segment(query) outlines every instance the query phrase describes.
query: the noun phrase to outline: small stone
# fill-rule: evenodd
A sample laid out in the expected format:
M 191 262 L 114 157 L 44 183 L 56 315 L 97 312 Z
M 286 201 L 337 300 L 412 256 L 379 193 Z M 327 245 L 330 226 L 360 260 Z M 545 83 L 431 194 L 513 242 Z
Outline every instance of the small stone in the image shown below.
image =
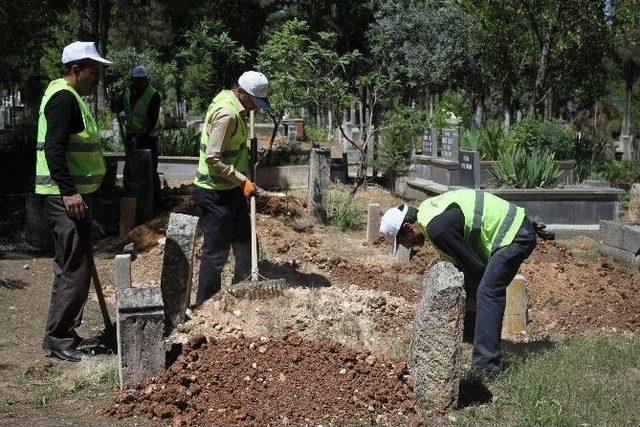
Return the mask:
M 256 344 L 254 343 L 250 343 L 249 348 L 251 350 L 255 350 L 256 348 Z
M 234 310 L 233 313 L 236 317 L 241 317 L 242 314 L 241 311 L 237 310 Z
M 372 365 L 374 365 L 376 361 L 376 357 L 373 355 L 368 355 L 365 360 L 367 364 Z
M 263 354 L 267 351 L 267 348 L 264 346 L 260 346 L 258 349 L 259 352 Z
M 251 367 L 254 369 L 257 369 L 257 363 L 253 362 L 255 363 L 252 363 Z
M 228 327 L 224 329 L 225 333 L 230 333 L 234 330 L 230 327 Z
M 369 405 L 367 408 L 369 412 L 372 412 L 376 409 L 371 405 Z
M 165 245 L 166 243 L 166 237 L 161 237 L 163 238 L 158 239 L 157 243 L 160 245 Z
M 243 380 L 249 382 L 247 381 L 251 381 L 251 377 L 248 375 L 246 376 L 245 376 Z
M 223 326 L 219 324 L 217 324 L 213 327 L 218 331 L 219 331 L 223 329 Z
M 341 368 L 343 369 L 340 369 L 339 374 L 342 375 L 346 374 L 347 370 L 345 368 Z
M 28 268 L 29 270 L 29 264 L 24 264 L 23 267 L 23 269 L 27 270 Z
M 262 336 L 258 339 L 262 342 L 265 343 L 269 341 L 269 338 L 265 336 Z

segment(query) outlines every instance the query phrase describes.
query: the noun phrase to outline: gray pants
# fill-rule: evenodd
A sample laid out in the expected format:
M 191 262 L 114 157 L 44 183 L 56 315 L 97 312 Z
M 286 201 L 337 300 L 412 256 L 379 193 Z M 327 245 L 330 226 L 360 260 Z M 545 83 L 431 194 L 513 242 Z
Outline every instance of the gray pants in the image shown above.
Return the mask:
M 61 349 L 59 350 L 74 348 L 77 343 L 77 336 L 75 329 L 80 326 L 84 306 L 88 296 L 92 266 L 92 222 L 90 208 L 83 220 L 75 221 L 70 219 L 67 215 L 61 196 L 45 196 L 45 209 L 53 231 L 55 256 L 54 261 L 54 280 L 48 317 L 45 334 L 42 346 L 44 350 Z M 86 204 L 90 206 L 90 197 L 83 196 Z

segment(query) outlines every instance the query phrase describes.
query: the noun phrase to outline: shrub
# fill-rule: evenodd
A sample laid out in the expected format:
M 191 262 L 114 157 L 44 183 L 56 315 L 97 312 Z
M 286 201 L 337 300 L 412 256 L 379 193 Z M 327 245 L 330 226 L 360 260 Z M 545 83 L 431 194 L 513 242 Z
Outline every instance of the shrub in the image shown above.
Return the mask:
M 271 151 L 265 159 L 261 162 L 261 166 L 280 166 L 301 165 L 308 164 L 309 160 L 309 155 L 300 153 L 300 147 L 298 142 L 286 140 L 284 144 Z
M 525 118 L 515 125 L 506 135 L 506 145 L 524 148 L 527 152 L 532 153 L 538 151 L 547 151 L 554 154 L 557 159 L 571 159 L 574 155 L 574 140 L 572 132 L 563 124 L 559 122 L 549 120 L 541 121 L 535 119 Z
M 500 153 L 505 149 L 505 138 L 503 128 L 499 122 L 494 121 L 488 123 L 483 127 L 477 130 L 467 131 L 462 135 L 461 149 L 478 151 L 483 160 L 494 160 L 498 158 Z
M 348 204 L 345 204 L 345 197 L 340 194 L 332 194 L 330 198 L 331 212 L 329 216 L 329 222 L 330 224 L 339 228 L 343 231 L 348 230 L 357 230 L 361 229 L 364 223 L 362 216 L 355 201 L 351 200 Z
M 614 185 L 621 188 L 628 189 L 635 182 L 638 177 L 640 172 L 634 162 L 629 160 L 618 160 L 616 161 L 606 162 L 597 167 L 595 172 L 592 173 L 591 178 L 606 180 L 610 182 Z
M 388 115 L 382 127 L 381 141 L 379 142 L 378 154 L 375 164 L 386 176 L 393 178 L 402 174 L 407 171 L 411 161 L 411 153 L 413 146 L 420 135 L 424 132 L 427 122 L 427 111 L 404 106 L 396 106 Z
M 321 126 L 317 126 L 313 124 L 305 124 L 304 131 L 306 138 L 309 143 L 315 144 L 319 144 L 328 141 L 329 137 L 326 127 Z
M 166 156 L 199 156 L 199 136 L 193 128 L 182 128 L 184 129 L 172 130 L 167 130 L 159 132 L 160 144 L 160 154 Z
M 546 151 L 535 151 L 529 154 L 523 147 L 514 147 L 512 146 L 503 151 L 499 156 L 496 163 L 494 175 L 498 186 L 503 187 L 528 189 L 529 188 L 541 188 L 554 186 L 560 176 L 559 168 L 555 162 L 554 155 Z

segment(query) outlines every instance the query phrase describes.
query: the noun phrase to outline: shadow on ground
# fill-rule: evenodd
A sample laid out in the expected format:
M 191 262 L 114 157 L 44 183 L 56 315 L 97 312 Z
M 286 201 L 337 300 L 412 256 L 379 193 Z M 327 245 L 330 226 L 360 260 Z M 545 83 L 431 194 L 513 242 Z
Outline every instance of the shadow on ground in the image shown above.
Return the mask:
M 261 261 L 259 268 L 261 275 L 268 279 L 284 279 L 288 287 L 299 287 L 314 288 L 327 287 L 331 286 L 331 282 L 324 276 L 313 273 L 304 273 L 297 270 L 294 266 L 287 264 L 276 264 L 269 261 Z

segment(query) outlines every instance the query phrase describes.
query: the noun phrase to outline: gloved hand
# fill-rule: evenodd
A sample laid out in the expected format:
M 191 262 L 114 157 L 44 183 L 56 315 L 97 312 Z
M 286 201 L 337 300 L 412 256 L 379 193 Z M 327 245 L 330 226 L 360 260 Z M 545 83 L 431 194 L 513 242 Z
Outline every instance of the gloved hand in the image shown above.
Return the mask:
M 532 222 L 535 231 L 537 236 L 544 240 L 555 240 L 555 233 L 549 231 L 545 231 L 546 226 L 544 223 Z
M 242 190 L 245 197 L 249 197 L 256 194 L 256 189 L 255 185 L 248 179 L 242 182 L 241 186 Z

